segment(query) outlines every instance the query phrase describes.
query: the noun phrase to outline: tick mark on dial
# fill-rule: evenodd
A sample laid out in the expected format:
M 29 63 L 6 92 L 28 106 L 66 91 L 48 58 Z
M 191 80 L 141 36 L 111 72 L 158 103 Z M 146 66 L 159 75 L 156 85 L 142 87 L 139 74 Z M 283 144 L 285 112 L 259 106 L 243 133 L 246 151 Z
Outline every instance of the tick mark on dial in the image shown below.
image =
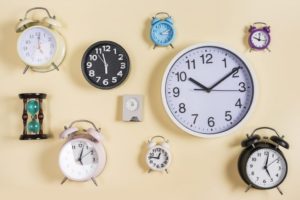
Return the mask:
M 245 105 L 244 108 L 245 109 L 246 109 Z

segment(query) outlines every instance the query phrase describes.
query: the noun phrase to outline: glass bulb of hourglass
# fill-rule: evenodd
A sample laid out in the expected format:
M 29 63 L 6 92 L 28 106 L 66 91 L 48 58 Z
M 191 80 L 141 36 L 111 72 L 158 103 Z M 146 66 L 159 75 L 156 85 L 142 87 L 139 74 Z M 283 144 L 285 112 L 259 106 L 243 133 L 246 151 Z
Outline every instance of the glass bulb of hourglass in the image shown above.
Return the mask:
M 40 129 L 40 124 L 37 120 L 33 120 L 29 122 L 27 126 L 29 132 L 36 133 L 38 133 Z
M 29 100 L 27 104 L 27 111 L 32 115 L 34 115 L 39 111 L 40 107 L 38 101 L 34 100 Z

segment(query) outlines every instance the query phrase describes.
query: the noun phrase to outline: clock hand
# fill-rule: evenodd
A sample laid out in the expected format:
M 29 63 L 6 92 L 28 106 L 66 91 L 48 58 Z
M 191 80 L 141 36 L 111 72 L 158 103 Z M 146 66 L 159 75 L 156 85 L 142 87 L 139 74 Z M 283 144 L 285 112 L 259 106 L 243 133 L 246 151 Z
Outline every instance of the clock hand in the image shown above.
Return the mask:
M 252 37 L 255 39 L 259 41 L 261 41 L 261 39 L 256 37 Z
M 266 159 L 265 166 L 263 167 L 267 168 L 268 164 L 269 156 L 269 152 Z
M 212 87 L 209 88 L 208 91 L 209 92 L 218 85 L 229 77 L 234 73 L 240 69 L 240 67 L 237 67 L 233 68 L 231 72 L 226 75 L 212 86 Z
M 104 59 L 103 61 L 104 56 L 103 56 L 103 52 L 102 55 L 103 57 L 102 57 L 98 54 L 97 54 L 100 59 L 103 63 L 105 68 L 105 74 L 109 73 L 108 72 L 107 66 L 108 68 L 108 66 L 106 62 L 105 61 Z
M 272 164 L 279 159 L 279 157 L 273 161 L 266 166 L 268 167 Z
M 167 30 L 161 33 L 163 35 L 167 35 L 168 34 L 170 30 Z
M 196 85 L 202 88 L 204 91 L 209 92 L 209 89 L 205 86 L 200 83 L 194 79 L 192 78 L 187 79 Z
M 83 145 L 81 152 L 79 156 L 78 160 L 81 164 L 82 165 L 83 165 L 82 160 L 82 156 L 84 148 L 85 145 Z
M 157 158 L 158 159 L 160 159 L 161 154 L 160 152 Z
M 265 169 L 269 177 L 272 179 L 272 178 L 269 171 L 267 167 L 265 167 Z
M 81 159 L 82 159 L 86 156 L 92 152 L 94 151 L 92 150 L 87 153 L 83 155 Z
M 149 156 L 149 159 L 154 158 L 155 159 L 159 159 L 157 157 Z
M 229 90 L 224 89 L 226 90 L 222 90 L 218 89 L 220 90 L 216 89 L 214 89 L 210 91 L 223 92 L 239 92 L 239 90 L 233 90 L 227 89 Z M 206 91 L 203 89 L 195 88 L 194 91 Z
M 105 59 L 105 57 L 103 53 L 102 52 L 102 57 L 104 62 L 105 68 L 105 74 L 108 74 L 108 65 Z

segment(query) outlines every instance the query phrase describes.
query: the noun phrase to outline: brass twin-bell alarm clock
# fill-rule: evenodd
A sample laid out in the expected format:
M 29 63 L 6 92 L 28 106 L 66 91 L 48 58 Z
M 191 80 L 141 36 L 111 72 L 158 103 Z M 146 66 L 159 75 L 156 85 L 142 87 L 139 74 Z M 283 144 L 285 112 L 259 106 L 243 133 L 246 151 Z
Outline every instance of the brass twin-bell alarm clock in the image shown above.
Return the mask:
M 62 182 L 62 184 L 69 179 L 75 181 L 82 182 L 92 180 L 97 187 L 96 177 L 101 174 L 105 167 L 106 161 L 106 154 L 104 146 L 102 142 L 103 140 L 102 134 L 100 133 L 100 129 L 96 128 L 95 124 L 90 121 L 86 120 L 76 120 L 71 123 L 60 135 L 60 137 L 67 140 L 60 151 L 59 158 L 59 166 L 65 177 Z M 91 127 L 87 129 L 81 129 L 74 125 L 78 123 L 87 123 L 91 125 Z
M 18 39 L 17 44 L 17 51 L 19 56 L 21 60 L 25 63 L 26 67 L 23 73 L 25 73 L 29 68 L 34 71 L 39 72 L 48 72 L 54 70 L 54 69 L 59 70 L 59 66 L 63 61 L 66 51 L 66 47 L 64 39 L 60 33 L 55 29 L 62 26 L 59 21 L 57 21 L 55 15 L 51 16 L 49 12 L 46 8 L 40 7 L 35 7 L 28 10 L 25 14 L 24 18 L 20 20 L 16 27 L 16 32 L 21 33 Z M 47 16 L 40 20 L 29 18 L 28 15 L 30 12 L 35 10 L 42 10 L 46 12 Z

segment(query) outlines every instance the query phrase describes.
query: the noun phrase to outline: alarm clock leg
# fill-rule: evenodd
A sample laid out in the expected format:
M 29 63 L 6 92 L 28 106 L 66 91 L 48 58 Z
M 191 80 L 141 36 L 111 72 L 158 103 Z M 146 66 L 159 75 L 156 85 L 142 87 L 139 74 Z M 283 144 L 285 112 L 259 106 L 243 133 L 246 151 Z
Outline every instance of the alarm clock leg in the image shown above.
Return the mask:
M 167 168 L 166 170 L 165 168 L 165 172 L 168 174 L 169 173 Z
M 61 183 L 62 186 L 68 179 L 67 177 L 64 177 Z
M 152 169 L 150 169 L 149 168 L 148 173 L 152 172 Z
M 173 48 L 175 47 L 171 44 L 169 45 Z
M 155 44 L 153 48 L 154 49 L 158 46 Z
M 283 193 L 281 189 L 280 190 L 279 186 L 277 186 L 277 189 L 282 196 L 283 194 Z
M 27 65 L 26 64 L 25 70 L 24 68 L 23 74 L 25 74 L 29 68 L 31 66 Z
M 267 52 L 271 52 L 271 51 L 269 48 L 265 48 L 269 51 Z
M 98 185 L 95 179 L 92 177 L 91 179 L 95 185 L 95 186 L 99 186 Z
M 54 63 L 52 63 L 52 64 L 57 71 L 59 71 L 59 70 L 58 66 Z
M 245 191 L 246 192 L 248 192 L 252 187 L 251 183 L 250 185 L 248 185 Z

